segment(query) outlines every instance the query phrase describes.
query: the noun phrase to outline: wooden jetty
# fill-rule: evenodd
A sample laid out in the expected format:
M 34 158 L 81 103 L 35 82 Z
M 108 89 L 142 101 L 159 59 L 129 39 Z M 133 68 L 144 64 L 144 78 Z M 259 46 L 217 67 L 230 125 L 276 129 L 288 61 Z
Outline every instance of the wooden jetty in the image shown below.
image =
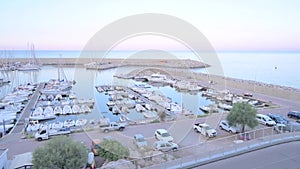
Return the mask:
M 36 89 L 34 93 L 29 101 L 26 105 L 21 113 L 20 117 L 17 121 L 15 125 L 11 131 L 9 132 L 12 133 L 21 133 L 25 127 L 25 119 L 29 118 L 31 111 L 32 108 L 35 107 L 36 102 L 37 104 L 38 97 L 39 99 L 41 89 L 43 89 L 45 85 L 45 83 L 40 83 Z

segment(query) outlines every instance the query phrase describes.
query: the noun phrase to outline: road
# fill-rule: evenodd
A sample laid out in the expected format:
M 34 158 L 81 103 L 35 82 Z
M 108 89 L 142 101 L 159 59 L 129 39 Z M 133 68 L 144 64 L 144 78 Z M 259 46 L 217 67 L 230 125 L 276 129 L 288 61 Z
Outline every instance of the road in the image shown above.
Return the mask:
M 216 162 L 194 168 L 197 169 L 239 169 L 243 168 L 244 169 L 296 169 L 300 167 L 300 152 L 299 154 L 300 141 L 296 142 L 292 142 L 278 145 L 259 150 L 251 152 L 241 155 Z

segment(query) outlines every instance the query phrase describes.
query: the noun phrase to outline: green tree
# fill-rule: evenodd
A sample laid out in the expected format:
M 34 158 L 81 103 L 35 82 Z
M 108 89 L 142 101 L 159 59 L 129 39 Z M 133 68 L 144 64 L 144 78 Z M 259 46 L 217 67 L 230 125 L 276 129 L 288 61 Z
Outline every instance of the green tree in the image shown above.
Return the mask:
M 247 103 L 235 103 L 233 106 L 233 107 L 226 119 L 228 120 L 229 125 L 234 126 L 241 125 L 242 129 L 241 130 L 242 134 L 245 130 L 245 126 L 250 126 L 248 127 L 253 128 L 257 126 L 258 125 L 258 121 L 256 119 L 257 110 Z
M 123 158 L 129 157 L 130 153 L 128 148 L 123 146 L 122 144 L 115 140 L 104 140 L 104 141 L 100 143 L 98 148 L 99 156 L 103 157 L 104 158 L 109 160 L 110 161 L 116 161 Z
M 34 166 L 34 168 L 41 169 L 49 168 L 56 169 L 70 169 L 79 168 L 83 166 L 87 163 L 88 153 L 87 148 L 81 143 L 73 141 L 71 138 L 65 136 L 62 136 L 51 139 L 45 146 L 37 148 L 34 152 L 33 154 L 33 158 L 32 162 Z

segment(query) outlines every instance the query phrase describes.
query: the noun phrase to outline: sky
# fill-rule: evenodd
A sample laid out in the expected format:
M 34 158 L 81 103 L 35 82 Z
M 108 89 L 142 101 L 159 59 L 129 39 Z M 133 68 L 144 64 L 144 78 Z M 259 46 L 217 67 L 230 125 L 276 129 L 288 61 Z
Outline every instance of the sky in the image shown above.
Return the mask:
M 106 26 L 122 18 L 138 14 L 149 13 L 165 14 L 179 18 L 189 23 L 198 29 L 208 40 L 215 50 L 220 51 L 300 51 L 300 1 L 296 0 L 251 0 L 247 1 L 235 0 L 163 0 L 92 0 L 66 0 L 62 1 L 56 0 L 45 0 L 41 1 L 29 0 L 18 1 L 14 0 L 0 0 L 0 50 L 17 50 L 28 49 L 28 44 L 34 44 L 37 50 L 82 50 L 91 38 L 100 30 Z M 168 50 L 184 50 L 185 46 L 180 42 L 170 38 L 157 35 L 140 35 L 124 40 L 113 48 L 117 50 L 153 49 Z

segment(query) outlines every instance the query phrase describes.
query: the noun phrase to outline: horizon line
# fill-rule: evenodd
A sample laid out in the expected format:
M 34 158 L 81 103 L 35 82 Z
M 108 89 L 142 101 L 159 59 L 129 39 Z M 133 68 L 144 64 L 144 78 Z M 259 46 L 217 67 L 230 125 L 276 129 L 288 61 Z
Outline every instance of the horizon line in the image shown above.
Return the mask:
M 219 53 L 300 53 L 300 50 L 223 50 L 207 51 L 204 50 L 199 52 L 206 53 L 214 52 Z M 78 51 L 95 52 L 104 52 L 107 50 L 88 50 L 70 49 L 40 49 L 34 51 Z M 28 49 L 13 49 L 9 50 L 5 49 L 0 49 L 0 51 L 4 52 L 23 51 L 32 51 Z M 153 49 L 153 52 L 157 51 L 176 52 L 187 52 L 192 50 L 165 50 Z M 116 52 L 128 52 L 145 51 L 150 51 L 151 53 L 151 50 L 147 49 L 149 50 L 111 50 L 109 51 Z M 197 51 L 196 49 L 195 51 Z

